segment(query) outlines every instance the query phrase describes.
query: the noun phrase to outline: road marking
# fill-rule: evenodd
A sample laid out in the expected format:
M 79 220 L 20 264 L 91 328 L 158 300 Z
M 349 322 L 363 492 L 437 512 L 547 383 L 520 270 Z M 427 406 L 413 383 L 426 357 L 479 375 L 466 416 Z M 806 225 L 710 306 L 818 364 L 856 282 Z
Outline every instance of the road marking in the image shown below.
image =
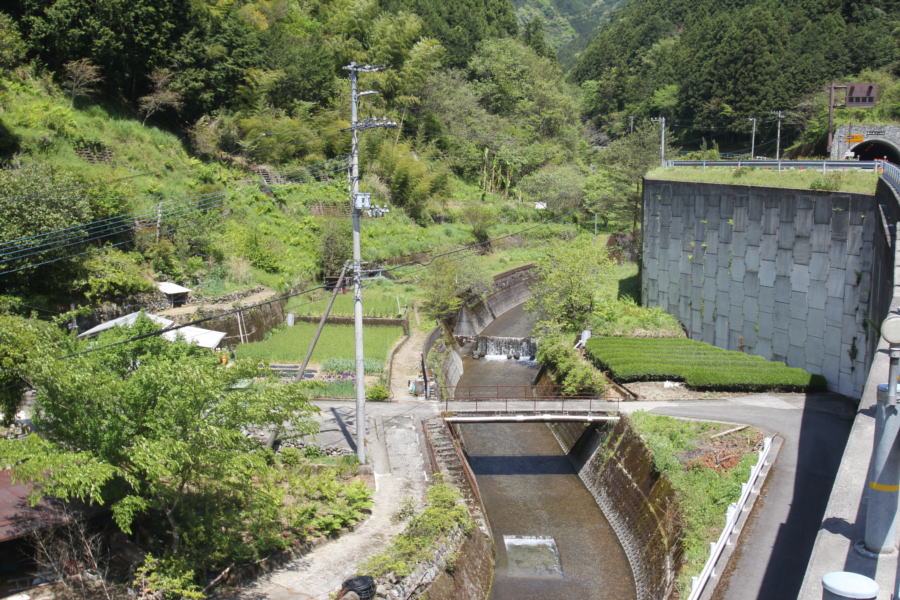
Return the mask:
M 900 491 L 900 485 L 892 485 L 880 484 L 872 481 L 868 484 L 870 488 L 877 491 L 888 492 L 896 492 Z

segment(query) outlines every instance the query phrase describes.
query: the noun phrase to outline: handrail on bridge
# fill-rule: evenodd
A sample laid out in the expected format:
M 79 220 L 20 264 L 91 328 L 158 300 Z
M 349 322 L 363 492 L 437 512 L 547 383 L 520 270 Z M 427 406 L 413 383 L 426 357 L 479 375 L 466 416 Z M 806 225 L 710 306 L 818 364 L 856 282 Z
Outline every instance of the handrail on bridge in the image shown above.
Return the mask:
M 445 412 L 482 412 L 516 414 L 546 412 L 551 411 L 564 413 L 569 412 L 600 412 L 604 413 L 619 412 L 620 397 L 589 394 L 564 395 L 558 386 L 548 386 L 535 388 L 525 385 L 514 386 L 492 385 L 482 386 L 446 386 L 439 389 Z

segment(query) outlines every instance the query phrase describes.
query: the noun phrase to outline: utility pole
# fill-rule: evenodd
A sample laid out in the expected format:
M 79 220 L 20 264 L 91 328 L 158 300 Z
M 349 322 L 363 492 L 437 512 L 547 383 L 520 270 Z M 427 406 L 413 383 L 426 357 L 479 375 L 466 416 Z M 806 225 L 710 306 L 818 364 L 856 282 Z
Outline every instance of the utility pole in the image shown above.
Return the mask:
M 828 152 L 830 155 L 833 142 L 833 117 L 835 105 L 835 89 L 842 89 L 846 90 L 848 86 L 845 84 L 837 84 L 832 81 L 829 85 L 829 102 L 828 125 Z
M 746 120 L 753 122 L 752 123 L 751 146 L 750 160 L 753 160 L 755 156 L 755 141 L 756 131 L 757 117 L 751 117 Z
M 651 121 L 655 122 L 659 122 L 661 125 L 660 162 L 661 166 L 664 167 L 666 166 L 665 155 L 665 141 L 666 119 L 663 115 L 662 117 L 652 118 Z
M 634 116 L 630 114 L 629 119 L 629 133 L 633 135 L 634 129 Z
M 784 118 L 784 114 L 781 110 L 771 112 L 777 117 L 777 131 L 776 154 L 776 160 L 780 160 L 780 147 L 781 125 L 782 119 Z
M 365 371 L 363 339 L 362 274 L 360 219 L 360 211 L 370 206 L 369 194 L 359 194 L 359 152 L 358 133 L 362 130 L 379 127 L 396 127 L 397 124 L 384 118 L 370 118 L 358 121 L 358 101 L 361 96 L 378 93 L 374 91 L 357 92 L 358 72 L 374 72 L 382 70 L 382 66 L 360 65 L 352 62 L 343 68 L 348 71 L 351 85 L 351 124 L 350 129 L 352 135 L 350 169 L 350 191 L 353 237 L 354 316 L 356 368 L 356 434 L 357 456 L 361 465 L 366 462 L 365 442 L 366 428 L 365 405 Z

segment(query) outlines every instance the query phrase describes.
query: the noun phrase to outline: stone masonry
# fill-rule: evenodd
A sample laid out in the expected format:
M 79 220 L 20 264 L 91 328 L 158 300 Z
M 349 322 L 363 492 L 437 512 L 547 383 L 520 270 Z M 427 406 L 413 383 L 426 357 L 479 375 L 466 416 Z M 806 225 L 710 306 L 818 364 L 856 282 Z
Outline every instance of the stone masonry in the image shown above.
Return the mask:
M 873 237 L 882 234 L 874 195 L 648 180 L 644 184 L 643 261 L 642 293 L 645 305 L 661 307 L 681 321 L 691 338 L 733 350 L 740 350 L 825 375 L 830 389 L 852 397 L 860 397 L 878 332 L 868 315 L 873 268 Z

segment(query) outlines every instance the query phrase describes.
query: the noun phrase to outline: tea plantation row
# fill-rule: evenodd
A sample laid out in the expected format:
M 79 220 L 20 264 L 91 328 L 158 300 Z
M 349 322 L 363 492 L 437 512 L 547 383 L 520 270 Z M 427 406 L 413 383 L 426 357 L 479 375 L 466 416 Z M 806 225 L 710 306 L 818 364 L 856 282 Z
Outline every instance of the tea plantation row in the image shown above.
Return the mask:
M 586 345 L 586 354 L 596 366 L 609 372 L 616 381 L 621 382 L 673 380 L 684 381 L 688 387 L 699 390 L 756 392 L 761 391 L 776 391 L 795 392 L 823 390 L 826 384 L 824 377 L 807 373 L 802 369 L 787 367 L 784 363 L 769 360 L 741 352 L 724 350 L 708 344 L 692 340 L 672 338 L 613 338 L 599 337 L 590 339 Z

